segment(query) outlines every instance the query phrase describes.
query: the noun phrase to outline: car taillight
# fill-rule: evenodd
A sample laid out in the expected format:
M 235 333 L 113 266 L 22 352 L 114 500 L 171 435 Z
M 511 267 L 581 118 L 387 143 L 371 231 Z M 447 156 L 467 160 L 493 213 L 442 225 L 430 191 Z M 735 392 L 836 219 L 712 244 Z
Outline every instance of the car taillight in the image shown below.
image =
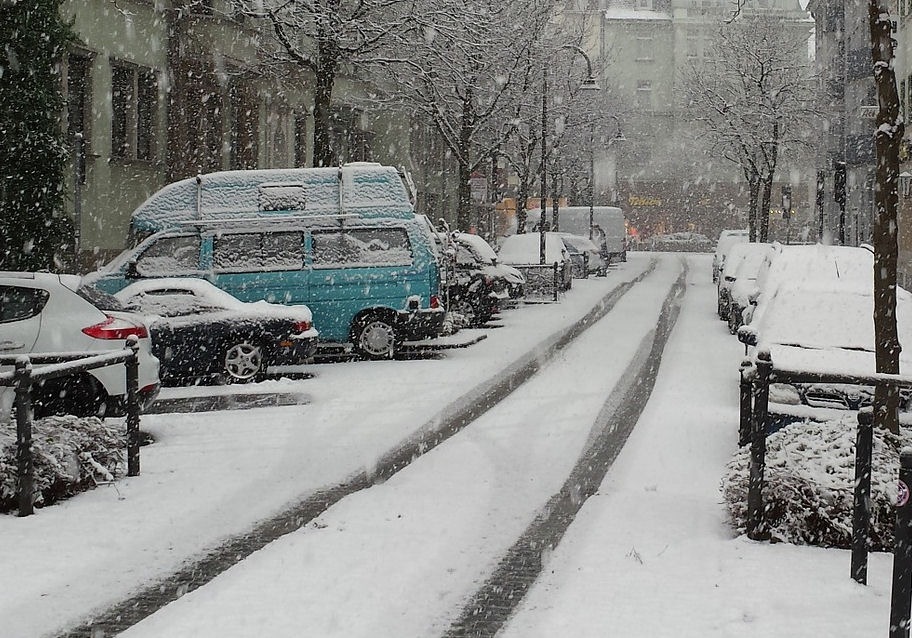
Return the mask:
M 132 335 L 141 339 L 149 337 L 147 329 L 144 325 L 131 322 L 125 319 L 107 316 L 105 320 L 97 324 L 92 325 L 82 329 L 83 333 L 93 338 L 107 340 L 123 340 Z
M 430 298 L 430 308 L 433 309 L 437 309 L 441 308 L 440 298 L 436 295 L 431 295 Z
M 306 321 L 295 322 L 294 327 L 295 331 L 299 333 L 306 332 L 312 328 L 312 322 Z

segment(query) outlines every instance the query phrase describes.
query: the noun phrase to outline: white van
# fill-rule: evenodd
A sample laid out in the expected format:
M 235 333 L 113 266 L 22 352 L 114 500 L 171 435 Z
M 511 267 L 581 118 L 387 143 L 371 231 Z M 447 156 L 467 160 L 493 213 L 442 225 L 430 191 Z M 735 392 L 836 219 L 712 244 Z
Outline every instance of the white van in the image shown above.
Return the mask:
M 599 247 L 603 258 L 607 264 L 618 261 L 626 261 L 627 237 L 624 213 L 619 207 L 595 206 L 592 210 L 593 230 L 592 239 Z M 558 218 L 559 231 L 589 237 L 590 206 L 559 207 Z M 541 216 L 541 209 L 527 210 L 526 227 L 527 232 L 537 231 Z M 547 209 L 545 218 L 549 225 L 551 221 L 551 209 Z

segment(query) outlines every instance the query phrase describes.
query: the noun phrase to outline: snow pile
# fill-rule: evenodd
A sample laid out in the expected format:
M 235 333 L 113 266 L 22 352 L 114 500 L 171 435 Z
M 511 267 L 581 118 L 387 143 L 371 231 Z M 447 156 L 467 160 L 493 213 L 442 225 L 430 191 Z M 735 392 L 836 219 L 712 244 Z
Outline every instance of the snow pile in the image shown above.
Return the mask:
M 34 505 L 40 507 L 85 491 L 102 482 L 109 482 L 125 474 L 125 433 L 123 421 L 103 421 L 95 417 L 82 418 L 66 415 L 37 420 L 32 423 L 34 478 Z M 16 430 L 14 424 L 0 427 L 0 512 L 8 512 L 17 510 L 16 494 L 17 476 L 16 443 Z
M 769 436 L 767 442 L 764 494 L 766 517 L 772 540 L 802 545 L 849 548 L 851 543 L 856 429 L 856 415 L 851 414 L 834 421 L 795 423 Z M 871 550 L 891 550 L 893 542 L 894 511 L 900 447 L 911 442 L 909 430 L 904 429 L 899 437 L 875 427 L 872 463 L 870 545 Z M 734 525 L 741 534 L 746 530 L 750 451 L 748 444 L 736 452 L 722 480 L 722 491 Z

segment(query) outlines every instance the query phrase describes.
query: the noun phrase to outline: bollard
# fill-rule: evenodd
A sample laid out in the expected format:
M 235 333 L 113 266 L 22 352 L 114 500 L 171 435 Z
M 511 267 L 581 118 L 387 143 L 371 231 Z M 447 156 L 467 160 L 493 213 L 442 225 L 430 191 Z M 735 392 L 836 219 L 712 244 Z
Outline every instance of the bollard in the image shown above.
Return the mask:
M 125 361 L 126 373 L 126 396 L 127 400 L 126 413 L 127 462 L 127 476 L 133 477 L 140 475 L 140 445 L 139 426 L 140 422 L 138 396 L 138 338 L 134 335 L 127 337 L 126 348 L 131 351 L 130 357 Z
M 869 407 L 858 411 L 858 424 L 856 442 L 852 545 L 851 556 L 851 577 L 860 584 L 866 584 L 868 557 L 868 540 L 870 517 L 871 472 L 873 437 L 873 411 Z
M 906 447 L 901 450 L 899 478 L 897 493 L 893 571 L 889 638 L 910 638 L 910 606 L 912 606 L 912 502 L 910 502 L 910 486 L 912 486 L 912 447 Z
M 18 357 L 15 362 L 15 397 L 17 436 L 17 490 L 18 516 L 23 517 L 33 514 L 34 485 L 32 449 L 32 434 L 31 377 L 32 367 L 27 357 Z
M 739 435 L 738 446 L 742 447 L 750 442 L 751 435 L 752 400 L 751 391 L 752 393 L 751 373 L 753 369 L 753 365 L 749 359 L 744 359 L 739 367 L 740 377 L 740 399 L 739 422 Z
M 552 266 L 553 272 L 553 301 L 558 301 L 558 288 L 560 283 L 558 277 L 558 273 L 559 271 L 558 266 L 558 262 L 555 261 Z
M 764 479 L 766 444 L 766 428 L 769 393 L 769 379 L 772 368 L 769 350 L 762 350 L 758 353 L 756 366 L 757 370 L 752 418 L 750 471 L 748 495 L 747 536 L 753 540 L 767 540 L 769 536 L 764 521 L 763 483 Z

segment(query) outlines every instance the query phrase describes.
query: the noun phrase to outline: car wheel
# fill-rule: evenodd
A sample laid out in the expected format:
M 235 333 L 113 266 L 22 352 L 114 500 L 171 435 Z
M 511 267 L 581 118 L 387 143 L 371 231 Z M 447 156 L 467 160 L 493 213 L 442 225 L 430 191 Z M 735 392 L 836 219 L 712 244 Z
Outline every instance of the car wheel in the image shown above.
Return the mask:
M 246 341 L 235 344 L 227 349 L 224 356 L 224 371 L 227 382 L 240 383 L 246 383 L 261 377 L 266 368 L 264 355 L 261 346 Z
M 394 356 L 397 340 L 397 336 L 395 328 L 391 321 L 379 314 L 371 314 L 357 320 L 353 328 L 353 344 L 355 349 L 362 357 L 373 360 L 390 359 Z
M 476 326 L 479 322 L 479 314 L 474 305 L 470 301 L 463 298 L 461 298 L 452 303 L 453 311 L 463 316 L 466 322 L 470 326 Z
M 56 415 L 69 414 L 79 417 L 96 416 L 102 418 L 106 415 L 108 408 L 108 395 L 104 388 L 95 378 L 88 374 L 72 376 L 49 380 L 36 387 L 33 393 L 33 402 L 34 418 L 40 418 Z

